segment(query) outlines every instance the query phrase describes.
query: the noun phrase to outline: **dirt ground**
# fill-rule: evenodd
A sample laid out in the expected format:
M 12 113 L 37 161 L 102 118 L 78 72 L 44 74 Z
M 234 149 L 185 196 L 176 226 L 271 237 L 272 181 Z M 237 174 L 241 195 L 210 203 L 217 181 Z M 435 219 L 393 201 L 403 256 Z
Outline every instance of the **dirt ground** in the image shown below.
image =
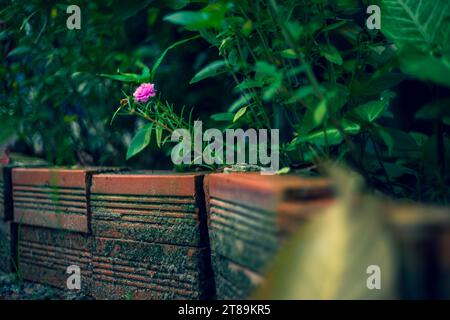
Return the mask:
M 35 283 L 18 278 L 16 274 L 7 274 L 0 271 L 0 300 L 89 300 L 90 298 L 78 292 L 58 289 L 50 286 Z

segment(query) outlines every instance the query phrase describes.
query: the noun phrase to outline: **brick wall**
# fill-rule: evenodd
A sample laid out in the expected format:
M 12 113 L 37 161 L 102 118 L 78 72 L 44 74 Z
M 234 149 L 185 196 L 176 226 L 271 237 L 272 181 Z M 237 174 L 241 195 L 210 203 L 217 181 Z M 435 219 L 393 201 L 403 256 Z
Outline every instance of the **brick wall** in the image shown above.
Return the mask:
M 80 267 L 83 293 L 100 299 L 246 299 L 264 280 L 264 275 L 277 251 L 291 233 L 334 202 L 333 187 L 328 179 L 287 176 L 262 176 L 258 174 L 185 174 L 145 171 L 132 172 L 101 168 L 18 168 L 9 167 L 1 169 L 0 182 L 0 269 L 19 273 L 23 278 L 65 289 L 68 276 L 66 268 L 74 264 Z M 402 277 L 404 296 L 412 298 L 450 296 L 450 227 L 448 210 L 408 204 L 387 203 L 383 213 L 387 213 L 395 232 L 398 244 L 405 254 L 401 268 L 416 277 Z M 412 291 L 420 294 L 407 296 Z

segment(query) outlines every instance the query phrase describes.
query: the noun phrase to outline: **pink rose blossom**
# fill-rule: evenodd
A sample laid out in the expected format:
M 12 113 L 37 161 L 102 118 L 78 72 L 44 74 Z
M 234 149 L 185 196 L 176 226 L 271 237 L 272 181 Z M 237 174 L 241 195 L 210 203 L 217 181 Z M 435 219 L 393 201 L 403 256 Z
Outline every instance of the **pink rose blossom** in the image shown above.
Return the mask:
M 144 102 L 144 103 L 148 101 L 150 97 L 154 97 L 156 95 L 156 91 L 154 87 L 154 84 L 150 83 L 143 83 L 137 88 L 133 94 L 134 98 L 136 102 Z

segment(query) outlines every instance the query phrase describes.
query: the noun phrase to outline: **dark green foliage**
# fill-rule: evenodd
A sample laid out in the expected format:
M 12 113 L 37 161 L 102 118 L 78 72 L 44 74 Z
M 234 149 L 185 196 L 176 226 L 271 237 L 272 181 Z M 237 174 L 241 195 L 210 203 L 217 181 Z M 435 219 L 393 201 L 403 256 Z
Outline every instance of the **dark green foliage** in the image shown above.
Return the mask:
M 382 24 L 381 31 L 369 30 L 366 25 L 368 2 L 353 0 L 288 0 L 270 1 L 210 1 L 197 10 L 184 8 L 166 16 L 166 20 L 198 34 L 218 51 L 221 59 L 207 64 L 194 75 L 191 82 L 207 81 L 213 77 L 229 76 L 235 83 L 236 100 L 225 113 L 217 113 L 211 117 L 222 127 L 280 128 L 284 139 L 281 149 L 284 163 L 288 165 L 303 164 L 326 158 L 349 162 L 369 179 L 371 184 L 392 195 L 446 203 L 449 199 L 448 186 L 450 175 L 446 164 L 450 160 L 448 132 L 448 100 L 439 100 L 450 91 L 442 86 L 449 86 L 450 5 L 445 0 L 427 3 L 423 0 L 393 1 L 376 1 L 381 8 Z M 404 128 L 398 125 L 413 112 L 405 100 L 398 99 L 399 83 L 407 79 L 418 79 L 426 82 L 427 91 L 418 93 L 432 103 L 418 112 L 417 116 L 424 119 L 425 123 Z M 401 107 L 401 113 L 393 113 L 393 106 Z
M 163 163 L 170 168 L 170 132 L 177 128 L 190 126 L 193 119 L 203 120 L 204 127 L 233 128 L 279 128 L 281 135 L 281 164 L 295 168 L 328 159 L 349 163 L 366 177 L 371 185 L 394 196 L 444 203 L 449 201 L 450 119 L 448 108 L 450 49 L 450 11 L 448 1 L 404 0 L 377 1 L 345 0 L 140 1 L 128 3 L 116 1 L 77 1 L 83 11 L 83 25 L 80 31 L 68 32 L 65 25 L 67 3 L 54 4 L 40 1 L 18 3 L 4 0 L 0 14 L 2 22 L 0 33 L 2 64 L 0 68 L 1 140 L 14 136 L 26 153 L 36 153 L 57 164 L 83 163 L 90 156 L 95 164 L 124 164 L 126 155 L 132 165 Z M 141 82 L 155 82 L 158 96 L 148 104 L 136 106 L 130 96 Z M 367 6 L 377 3 L 381 9 L 381 30 L 367 30 Z M 137 115 L 145 121 L 130 117 L 120 117 L 109 127 L 115 109 L 117 114 Z

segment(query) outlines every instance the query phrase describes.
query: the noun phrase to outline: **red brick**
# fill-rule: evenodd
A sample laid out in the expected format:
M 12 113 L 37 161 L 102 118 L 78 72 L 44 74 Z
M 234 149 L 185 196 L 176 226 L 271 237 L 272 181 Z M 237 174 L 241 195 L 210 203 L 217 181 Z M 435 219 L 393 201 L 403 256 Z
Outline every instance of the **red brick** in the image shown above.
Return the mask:
M 246 299 L 259 282 L 254 279 L 261 279 L 271 260 L 279 248 L 284 238 L 293 231 L 298 229 L 302 223 L 333 202 L 333 191 L 329 180 L 320 178 L 303 178 L 295 176 L 265 176 L 258 173 L 236 173 L 232 174 L 213 174 L 206 176 L 205 191 L 207 198 L 209 235 L 211 246 L 213 268 L 215 275 L 218 299 L 236 298 Z
M 210 265 L 202 182 L 203 176 L 196 174 L 183 174 L 160 172 L 141 171 L 137 172 L 110 174 L 95 174 L 92 179 L 91 196 L 92 228 L 94 236 L 93 265 L 94 288 L 93 294 L 96 299 L 202 299 L 210 297 L 212 293 L 212 276 Z
M 208 266 L 207 249 L 142 242 L 126 240 L 111 239 L 96 237 L 94 242 L 93 261 L 93 296 L 97 299 L 136 299 L 140 300 L 181 299 L 202 299 L 209 298 L 212 284 L 210 276 L 206 270 Z
M 105 169 L 97 168 L 69 169 L 64 168 L 15 168 L 12 173 L 14 212 L 14 221 L 23 224 L 82 232 L 89 232 L 88 196 L 88 190 L 92 173 Z
M 67 280 L 70 275 L 66 273 L 69 266 L 74 265 L 80 266 L 81 274 L 81 290 L 86 294 L 90 294 L 91 290 L 92 270 L 91 263 L 91 254 L 92 240 L 90 236 L 82 233 L 31 226 L 18 225 L 18 250 L 19 254 L 18 258 L 20 274 L 24 279 L 57 287 L 63 289 L 67 289 Z
M 186 196 L 191 197 L 195 196 L 197 179 L 202 175 L 194 174 L 173 173 L 162 171 L 136 171 L 138 172 L 110 173 L 95 174 L 92 184 L 91 192 L 99 194 L 115 194 L 138 195 L 174 196 Z
M 202 176 L 194 174 L 176 174 L 145 172 L 133 173 L 99 174 L 93 175 L 90 202 L 92 214 L 92 226 L 93 232 L 96 236 L 180 245 L 199 247 L 206 245 L 206 214 L 204 210 L 204 200 L 202 196 Z

